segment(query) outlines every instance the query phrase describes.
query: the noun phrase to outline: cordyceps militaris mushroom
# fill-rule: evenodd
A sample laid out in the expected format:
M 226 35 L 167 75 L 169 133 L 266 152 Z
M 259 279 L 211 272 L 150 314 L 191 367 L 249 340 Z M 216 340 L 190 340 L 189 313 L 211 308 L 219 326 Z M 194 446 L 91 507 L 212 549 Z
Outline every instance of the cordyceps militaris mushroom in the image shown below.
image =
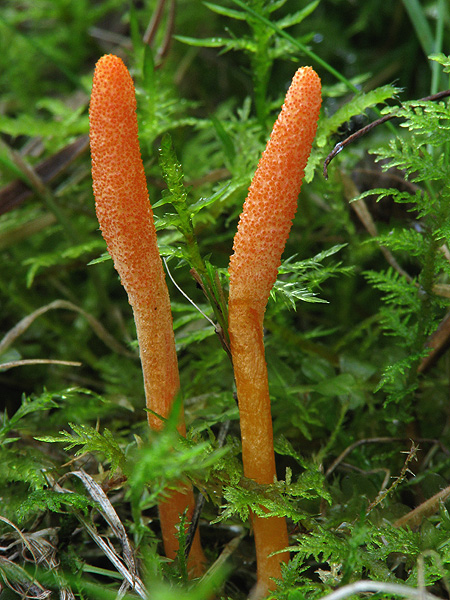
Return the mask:
M 281 111 L 255 173 L 243 208 L 233 246 L 234 254 L 230 257 L 229 274 L 229 334 L 239 407 L 244 475 L 260 484 L 272 484 L 276 479 L 270 400 L 263 337 L 263 319 L 270 292 L 275 282 L 282 255 L 296 210 L 302 179 L 316 131 L 321 103 L 321 86 L 319 77 L 311 67 L 303 67 L 296 72 Z M 268 556 L 289 546 L 285 519 L 257 517 L 253 513 L 252 517 L 257 559 L 257 588 L 254 596 L 261 597 L 274 587 L 272 578 L 281 578 L 281 563 L 288 560 L 288 552 Z
M 93 187 L 96 203 L 96 211 L 102 234 L 133 309 L 142 366 L 147 407 L 165 419 L 169 416 L 174 399 L 179 391 L 179 376 L 169 296 L 157 243 L 156 233 L 139 146 L 135 92 L 132 78 L 121 59 L 113 55 L 106 55 L 99 60 L 95 69 L 89 113 Z M 174 492 L 159 505 L 163 542 L 167 557 L 174 559 L 178 550 L 177 527 L 186 508 L 190 519 L 194 505 L 193 491 L 189 486 Z M 188 567 L 191 574 L 196 577 L 202 573 L 205 560 L 197 531 L 189 554 Z M 164 422 L 149 412 L 149 424 L 152 429 L 161 430 Z M 185 435 L 184 417 L 181 413 L 178 428 L 179 433 Z

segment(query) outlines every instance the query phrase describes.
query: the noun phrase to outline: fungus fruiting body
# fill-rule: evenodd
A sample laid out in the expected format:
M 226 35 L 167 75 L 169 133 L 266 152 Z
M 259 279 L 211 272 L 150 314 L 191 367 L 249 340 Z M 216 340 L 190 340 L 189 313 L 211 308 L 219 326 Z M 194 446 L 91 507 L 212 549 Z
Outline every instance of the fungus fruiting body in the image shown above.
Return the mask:
M 229 266 L 230 285 L 229 298 L 229 336 L 239 405 L 244 475 L 260 484 L 272 484 L 276 479 L 270 400 L 263 337 L 263 319 L 270 292 L 275 282 L 282 255 L 297 207 L 297 199 L 316 130 L 321 102 L 321 86 L 319 77 L 311 67 L 303 67 L 296 72 L 282 108 L 252 181 L 239 222 Z M 257 595 L 261 596 L 274 586 L 271 577 L 281 578 L 281 563 L 288 559 L 288 552 L 268 556 L 289 546 L 285 518 L 261 517 L 252 514 L 257 560 Z
M 149 413 L 149 423 L 152 429 L 161 430 L 164 422 L 154 414 L 167 418 L 180 386 L 169 295 L 158 247 L 152 209 L 149 200 L 145 174 L 139 147 L 135 92 L 132 78 L 121 59 L 113 55 L 106 55 L 99 60 L 95 69 L 89 114 L 93 186 L 96 203 L 96 211 L 102 234 L 133 309 L 142 366 L 147 406 L 153 413 Z M 162 532 L 166 556 L 174 559 L 178 550 L 177 529 L 179 515 L 188 509 L 188 518 L 192 513 L 194 501 L 192 488 L 171 492 L 169 497 L 159 505 Z M 201 575 L 204 559 L 197 532 L 192 547 L 188 565 L 193 575 Z M 180 413 L 178 431 L 185 436 L 184 416 Z

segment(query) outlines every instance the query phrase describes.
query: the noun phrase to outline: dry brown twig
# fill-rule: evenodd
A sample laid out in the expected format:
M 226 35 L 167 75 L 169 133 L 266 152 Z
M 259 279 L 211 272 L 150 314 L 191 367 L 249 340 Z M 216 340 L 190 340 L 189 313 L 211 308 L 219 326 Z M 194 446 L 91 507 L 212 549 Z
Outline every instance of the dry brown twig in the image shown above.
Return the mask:
M 422 521 L 436 512 L 442 503 L 446 501 L 450 496 L 450 486 L 448 486 L 430 498 L 426 500 L 417 507 L 395 521 L 393 525 L 395 527 L 403 527 L 408 526 L 412 528 L 419 526 Z
M 19 167 L 30 183 L 26 183 L 20 179 L 16 179 L 0 189 L 0 215 L 5 213 L 23 203 L 28 197 L 32 196 L 36 189 L 40 190 L 53 180 L 60 174 L 81 155 L 87 150 L 89 142 L 87 135 L 80 137 L 72 143 L 66 146 L 51 156 L 32 168 L 18 153 L 13 153 L 17 161 L 21 161 Z
M 57 571 L 58 563 L 56 556 L 56 547 L 57 531 L 53 527 L 29 533 L 24 533 L 11 521 L 5 517 L 0 516 L 1 521 L 12 528 L 13 533 L 2 536 L 5 543 L 12 541 L 0 547 L 0 574 L 5 585 L 23 598 L 31 600 L 44 600 L 51 597 L 52 591 L 46 588 L 23 566 L 17 562 L 22 561 L 26 565 L 32 564 L 52 573 L 60 586 L 60 597 L 69 600 L 75 600 L 73 592 Z
M 155 63 L 155 67 L 157 68 L 161 67 L 164 60 L 168 53 L 172 38 L 175 22 L 175 15 L 176 5 L 175 0 L 170 0 L 163 40 L 160 46 L 156 52 Z M 144 43 L 150 46 L 152 46 L 155 40 L 159 28 L 161 24 L 167 0 L 159 0 L 157 5 L 154 10 L 146 31 L 143 37 Z

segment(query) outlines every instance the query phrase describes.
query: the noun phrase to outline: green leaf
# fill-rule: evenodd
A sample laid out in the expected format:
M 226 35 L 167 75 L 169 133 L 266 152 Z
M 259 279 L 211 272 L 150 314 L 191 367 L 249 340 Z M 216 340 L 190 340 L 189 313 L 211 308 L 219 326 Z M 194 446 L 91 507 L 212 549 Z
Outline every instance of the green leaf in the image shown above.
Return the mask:
M 30 266 L 27 275 L 26 283 L 28 288 L 32 286 L 35 277 L 39 271 L 44 268 L 49 268 L 54 266 L 67 264 L 85 255 L 93 253 L 98 250 L 104 248 L 104 241 L 100 238 L 67 248 L 62 251 L 59 249 L 49 253 L 41 253 L 29 258 L 24 261 L 24 265 Z
M 50 511 L 57 513 L 67 513 L 67 507 L 81 511 L 86 515 L 90 507 L 95 506 L 94 502 L 85 496 L 74 492 L 59 492 L 48 489 L 32 491 L 26 501 L 22 503 L 18 510 L 18 514 L 19 522 L 29 518 L 31 513 Z
M 53 394 L 44 392 L 44 393 L 35 398 L 28 397 L 24 396 L 21 405 L 10 419 L 6 411 L 3 413 L 3 417 L 0 429 L 0 442 L 3 443 L 9 433 L 13 429 L 20 428 L 21 424 L 20 422 L 27 416 L 36 412 L 47 411 L 53 408 L 57 408 L 58 404 L 55 402 Z
M 192 215 L 198 214 L 202 210 L 224 199 L 229 195 L 231 186 L 231 182 L 227 182 L 227 183 L 210 196 L 205 198 L 200 198 L 197 202 L 190 204 L 190 210 Z
M 212 12 L 238 20 L 246 20 L 246 13 L 242 11 L 235 10 L 233 9 L 208 2 L 202 3 L 209 8 Z
M 434 37 L 426 17 L 425 12 L 419 1 L 420 0 L 403 0 L 403 4 L 408 14 L 413 25 L 425 56 L 428 56 L 434 49 Z
M 179 41 L 186 44 L 191 46 L 202 47 L 221 47 L 223 46 L 230 47 L 228 46 L 234 42 L 228 38 L 215 37 L 213 38 L 204 38 L 202 39 L 179 35 L 175 35 L 174 38 Z
M 19 449 L 19 445 L 14 443 L 15 439 L 8 437 L 4 443 L 0 452 L 0 459 L 2 467 L 0 471 L 0 483 L 4 486 L 21 483 L 26 484 L 27 494 L 32 490 L 40 490 L 47 486 L 48 482 L 46 477 L 45 472 L 54 468 L 54 466 L 47 456 L 37 448 L 25 448 Z M 7 445 L 11 446 L 6 449 Z
M 323 147 L 326 143 L 329 136 L 337 132 L 340 126 L 347 122 L 354 116 L 363 114 L 366 110 L 395 97 L 402 90 L 392 85 L 384 85 L 365 93 L 358 94 L 347 103 L 342 106 L 331 116 L 320 121 L 317 132 L 316 138 L 316 142 L 319 147 Z
M 355 378 L 349 373 L 344 373 L 320 382 L 313 387 L 317 392 L 326 396 L 339 396 L 348 395 L 352 393 L 355 387 Z
M 444 67 L 444 72 L 450 73 L 450 57 L 442 53 L 437 53 L 435 54 L 431 54 L 429 55 L 429 59 L 439 63 L 440 64 Z
M 321 264 L 324 260 L 340 251 L 346 244 L 334 246 L 319 253 L 313 258 L 300 261 L 294 261 L 294 257 L 284 260 L 279 269 L 279 273 L 285 277 L 277 279 L 271 292 L 271 297 L 274 298 L 280 297 L 290 307 L 295 308 L 297 300 L 313 303 L 327 303 L 328 301 L 317 296 L 315 289 L 320 287 L 320 285 L 330 277 L 340 274 L 347 274 L 351 272 L 351 268 L 347 267 L 342 267 L 339 263 Z
M 109 430 L 105 428 L 102 435 L 92 427 L 85 425 L 78 425 L 70 423 L 73 433 L 65 431 L 61 431 L 59 436 L 44 436 L 34 438 L 40 441 L 50 443 L 64 443 L 66 451 L 78 446 L 83 447 L 75 453 L 75 456 L 79 456 L 87 452 L 100 452 L 105 455 L 106 460 L 111 463 L 111 469 L 113 472 L 118 469 L 124 470 L 125 466 L 125 455 L 116 438 Z
M 281 29 L 284 29 L 300 23 L 314 11 L 320 3 L 320 0 L 314 0 L 306 6 L 300 10 L 296 11 L 295 13 L 289 14 L 276 22 L 278 27 Z
M 233 140 L 229 134 L 226 131 L 223 125 L 219 119 L 212 115 L 211 117 L 211 121 L 222 144 L 225 155 L 229 162 L 229 163 L 233 164 L 236 156 L 236 152 Z
M 40 137 L 43 139 L 48 139 L 55 138 L 63 143 L 70 136 L 85 134 L 88 130 L 88 116 L 79 116 L 74 120 L 72 111 L 70 120 L 69 118 L 62 124 L 55 120 L 36 119 L 36 117 L 27 114 L 23 114 L 10 118 L 4 115 L 0 115 L 0 131 L 6 134 L 16 137 L 22 135 L 30 137 Z

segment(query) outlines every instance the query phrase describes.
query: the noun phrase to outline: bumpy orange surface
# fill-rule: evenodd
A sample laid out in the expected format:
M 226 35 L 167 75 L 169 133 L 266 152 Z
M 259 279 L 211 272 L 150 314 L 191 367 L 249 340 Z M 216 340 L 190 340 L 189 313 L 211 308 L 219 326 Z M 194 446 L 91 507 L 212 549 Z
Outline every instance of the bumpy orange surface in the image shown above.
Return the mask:
M 321 88 L 320 79 L 311 67 L 302 67 L 296 73 L 289 89 L 283 106 L 254 176 L 243 208 L 233 246 L 234 253 L 230 260 L 230 294 L 235 298 L 240 298 L 250 302 L 260 310 L 264 310 L 272 287 L 275 282 L 282 255 L 297 207 L 297 201 L 305 169 L 315 135 L 321 102 Z
M 147 190 L 146 178 L 139 148 L 135 93 L 132 79 L 120 58 L 109 55 L 101 58 L 96 65 L 90 107 L 90 136 L 93 184 L 97 215 L 102 233 L 134 312 L 149 408 L 166 417 L 179 387 L 179 380 L 169 296 L 157 243 L 152 211 Z M 162 422 L 151 415 L 150 422 L 155 429 L 161 428 Z
M 302 180 L 316 130 L 321 103 L 321 86 L 319 77 L 310 66 L 298 70 L 287 93 L 283 107 L 274 127 L 253 179 L 243 208 L 233 246 L 234 254 L 230 257 L 229 326 L 230 343 L 239 404 L 244 472 L 246 476 L 262 484 L 273 483 L 276 476 L 269 391 L 263 339 L 263 318 L 270 291 L 276 279 L 282 255 L 296 210 Z M 268 555 L 289 545 L 285 520 L 272 518 L 268 519 L 252 516 L 257 556 L 258 586 L 257 595 L 261 596 L 274 587 L 269 578 L 281 576 L 281 562 L 288 559 L 288 553 L 283 553 L 268 559 Z
M 93 186 L 96 203 L 96 211 L 102 233 L 132 307 L 137 331 L 148 408 L 167 418 L 179 388 L 179 377 L 169 296 L 158 248 L 152 210 L 149 200 L 145 175 L 139 147 L 135 92 L 132 78 L 121 59 L 113 55 L 106 55 L 99 60 L 95 69 L 89 114 Z M 174 559 L 178 545 L 175 526 L 179 522 L 178 514 L 193 506 L 193 495 L 191 490 L 185 493 L 173 493 L 169 502 L 160 506 L 161 518 L 166 554 Z M 197 535 L 190 557 L 196 554 L 197 563 L 204 561 Z M 149 423 L 153 429 L 161 429 L 164 422 L 150 414 Z M 185 433 L 184 419 L 181 414 L 179 432 Z

